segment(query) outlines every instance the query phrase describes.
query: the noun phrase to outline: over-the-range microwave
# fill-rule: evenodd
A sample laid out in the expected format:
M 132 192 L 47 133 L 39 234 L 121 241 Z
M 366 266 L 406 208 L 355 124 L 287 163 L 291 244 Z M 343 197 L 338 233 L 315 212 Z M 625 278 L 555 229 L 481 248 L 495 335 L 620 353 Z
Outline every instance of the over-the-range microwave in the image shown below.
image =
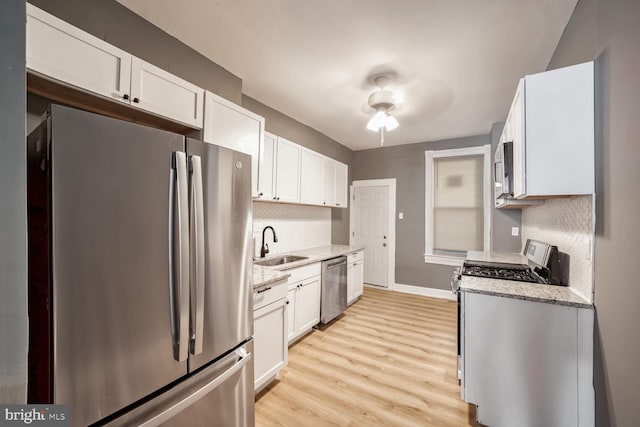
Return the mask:
M 500 198 L 511 198 L 513 195 L 513 142 L 509 141 L 510 142 L 499 142 L 494 157 L 494 181 L 495 185 L 494 190 L 496 200 Z

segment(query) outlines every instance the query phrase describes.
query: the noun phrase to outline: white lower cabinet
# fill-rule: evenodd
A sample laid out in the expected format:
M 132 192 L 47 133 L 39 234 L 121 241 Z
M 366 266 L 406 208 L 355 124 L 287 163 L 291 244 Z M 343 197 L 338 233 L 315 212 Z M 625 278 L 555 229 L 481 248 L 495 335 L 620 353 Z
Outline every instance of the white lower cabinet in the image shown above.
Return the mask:
M 461 296 L 463 333 L 461 362 L 463 400 L 477 405 L 477 417 L 479 424 L 495 426 L 593 426 L 595 419 L 593 377 L 593 309 L 516 299 L 469 292 L 463 292 Z
M 287 319 L 287 301 L 286 297 L 287 287 L 287 279 L 272 285 L 254 291 L 254 389 L 257 393 L 277 377 L 278 373 L 287 363 L 288 358 Z
M 321 289 L 320 262 L 312 265 L 290 270 L 289 286 L 287 295 L 288 305 L 288 333 L 287 335 L 289 344 L 301 337 L 319 323 L 320 319 L 320 303 Z
M 347 258 L 347 302 L 349 305 L 356 301 L 363 293 L 364 259 L 364 251 L 359 251 L 348 254 Z

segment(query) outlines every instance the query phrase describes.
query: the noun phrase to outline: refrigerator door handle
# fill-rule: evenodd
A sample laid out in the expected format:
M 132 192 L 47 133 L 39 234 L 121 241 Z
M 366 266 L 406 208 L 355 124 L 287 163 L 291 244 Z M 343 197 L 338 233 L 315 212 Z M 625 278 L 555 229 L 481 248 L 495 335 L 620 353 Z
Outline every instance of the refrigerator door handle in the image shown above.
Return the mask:
M 219 376 L 196 391 L 160 413 L 140 424 L 139 427 L 150 427 L 157 426 L 168 420 L 204 397 L 212 391 L 217 388 L 231 377 L 244 368 L 252 359 L 252 353 L 247 351 L 243 348 L 236 350 L 236 354 L 239 358 L 237 362 Z
M 189 251 L 188 230 L 189 226 L 188 211 L 187 159 L 185 153 L 176 151 L 174 155 L 171 176 L 169 216 L 170 226 L 169 238 L 170 242 L 170 286 L 172 321 L 172 330 L 174 349 L 174 358 L 180 362 L 185 361 L 188 357 L 189 321 Z M 175 282 L 177 278 L 177 289 Z
M 192 265 L 191 302 L 192 306 L 191 313 L 191 332 L 190 349 L 192 354 L 196 355 L 201 353 L 203 349 L 204 307 L 205 279 L 205 243 L 203 193 L 203 177 L 202 172 L 201 157 L 193 155 L 190 159 L 192 169 L 191 192 L 191 208 L 192 212 L 191 219 L 191 238 L 193 254 L 191 267 Z

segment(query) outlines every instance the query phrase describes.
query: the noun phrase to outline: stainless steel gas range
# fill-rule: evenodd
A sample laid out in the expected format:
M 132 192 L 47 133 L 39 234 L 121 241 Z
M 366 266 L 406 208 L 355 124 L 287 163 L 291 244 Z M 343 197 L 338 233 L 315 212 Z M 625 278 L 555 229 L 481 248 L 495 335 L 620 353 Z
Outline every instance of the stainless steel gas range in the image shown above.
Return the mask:
M 462 266 L 454 272 L 451 284 L 452 290 L 457 295 L 458 309 L 458 325 L 457 344 L 459 368 L 457 374 L 461 380 L 461 326 L 462 322 L 461 313 L 461 298 L 459 288 L 459 283 L 464 276 L 524 282 L 533 286 L 540 285 L 549 285 L 568 286 L 568 258 L 563 254 L 559 252 L 557 247 L 543 242 L 527 239 L 523 253 L 527 260 L 527 264 L 496 262 L 469 260 L 465 261 Z

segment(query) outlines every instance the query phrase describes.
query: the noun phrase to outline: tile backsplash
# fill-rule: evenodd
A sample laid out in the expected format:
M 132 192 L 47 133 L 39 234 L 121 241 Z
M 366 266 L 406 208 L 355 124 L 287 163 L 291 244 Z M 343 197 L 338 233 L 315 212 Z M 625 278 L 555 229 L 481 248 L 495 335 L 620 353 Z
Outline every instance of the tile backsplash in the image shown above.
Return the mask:
M 262 231 L 265 226 L 270 225 L 275 229 L 278 240 L 277 244 L 273 242 L 271 232 L 267 231 L 266 237 L 270 250 L 270 254 L 282 253 L 289 251 L 329 245 L 331 244 L 331 209 L 322 207 L 276 203 L 258 202 L 253 202 L 253 234 L 256 242 L 254 256 L 259 257 L 262 235 Z
M 546 242 L 558 246 L 559 251 L 568 254 L 570 258 L 569 281 L 569 286 L 591 303 L 593 299 L 593 251 L 594 235 L 593 209 L 594 203 L 592 195 L 567 198 L 549 199 L 541 206 L 523 209 L 522 220 L 522 233 L 523 243 L 529 238 Z

